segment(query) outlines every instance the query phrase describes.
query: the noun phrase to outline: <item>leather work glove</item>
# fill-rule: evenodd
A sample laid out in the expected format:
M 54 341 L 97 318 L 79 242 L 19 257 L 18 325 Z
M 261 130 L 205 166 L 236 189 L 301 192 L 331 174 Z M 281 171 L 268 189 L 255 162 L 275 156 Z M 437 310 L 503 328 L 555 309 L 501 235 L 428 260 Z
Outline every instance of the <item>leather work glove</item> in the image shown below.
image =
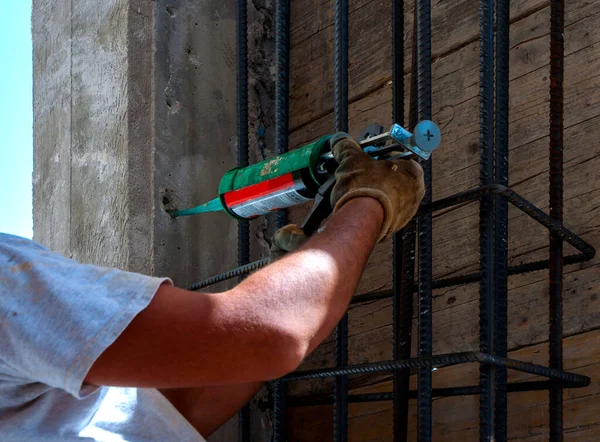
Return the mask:
M 423 168 L 416 162 L 411 160 L 374 160 L 360 148 L 358 144 L 347 133 L 337 133 L 331 140 L 332 152 L 334 157 L 339 164 L 336 174 L 337 182 L 332 190 L 331 201 L 334 212 L 338 210 L 347 202 L 353 198 L 360 197 L 371 197 L 377 199 L 382 205 L 384 209 L 384 220 L 378 242 L 387 239 L 405 226 L 416 213 L 425 191 Z
M 294 224 L 289 224 L 275 232 L 272 241 L 269 254 L 272 263 L 273 262 L 285 256 L 289 252 L 293 252 L 302 246 L 308 239 L 301 228 Z

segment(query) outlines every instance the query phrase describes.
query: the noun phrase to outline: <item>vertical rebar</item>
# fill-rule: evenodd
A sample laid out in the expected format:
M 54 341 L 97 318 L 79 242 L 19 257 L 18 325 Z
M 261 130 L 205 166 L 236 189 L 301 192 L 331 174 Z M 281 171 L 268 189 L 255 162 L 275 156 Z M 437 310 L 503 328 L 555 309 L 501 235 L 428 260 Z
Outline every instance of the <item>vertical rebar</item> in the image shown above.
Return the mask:
M 412 220 L 407 227 L 394 238 L 393 251 L 393 286 L 394 296 L 393 300 L 394 342 L 394 359 L 399 360 L 409 359 L 411 355 L 412 329 L 415 253 L 415 246 L 416 224 Z M 395 370 L 393 380 L 394 442 L 404 442 L 408 440 L 408 426 L 410 370 Z
M 480 5 L 480 187 L 492 184 L 494 180 L 494 41 L 493 35 L 494 15 L 494 0 L 481 0 Z M 495 349 L 494 340 L 494 218 L 494 201 L 492 196 L 483 196 L 480 202 L 480 271 L 481 275 L 480 286 L 480 351 L 487 353 L 493 353 Z M 495 371 L 490 365 L 481 365 L 480 370 L 480 440 L 488 442 L 494 439 L 494 385 Z
M 413 303 L 415 230 L 413 222 L 410 227 L 395 235 L 393 246 L 393 358 L 398 360 L 411 358 L 411 346 Z M 405 114 L 404 103 L 405 88 L 404 83 L 404 0 L 392 0 L 392 31 L 393 35 L 392 64 L 393 91 L 392 118 L 393 122 L 404 125 Z M 393 374 L 393 410 L 394 442 L 406 442 L 408 438 L 408 419 L 410 370 L 396 370 Z
M 349 82 L 348 78 L 349 56 L 349 5 L 348 0 L 335 0 L 334 8 L 335 26 L 334 49 L 335 54 L 334 71 L 334 108 L 335 130 L 348 132 L 348 96 Z
M 284 403 L 285 399 L 284 394 L 285 390 L 285 382 L 277 381 L 272 384 L 273 388 L 272 395 L 273 393 L 273 442 L 283 442 L 288 439 L 286 437 L 285 414 L 285 405 Z
M 418 352 L 420 357 L 426 357 L 432 355 L 432 217 L 430 212 L 418 217 L 418 318 Z M 417 82 L 418 88 L 417 95 L 419 120 L 431 118 L 431 0 L 417 0 L 416 7 L 417 45 Z M 431 441 L 432 409 L 432 377 L 431 368 L 423 367 L 418 370 L 418 395 L 417 399 L 418 419 L 418 441 Z M 423 163 L 426 191 L 423 201 L 424 205 L 432 201 L 432 162 L 431 158 Z
M 277 155 L 285 154 L 288 150 L 289 122 L 289 89 L 290 67 L 290 5 L 289 0 L 276 0 L 275 36 L 276 54 L 276 70 L 277 74 L 276 81 L 275 104 L 275 151 Z M 282 227 L 288 223 L 288 215 L 287 210 L 280 210 L 277 215 L 277 221 L 278 227 Z
M 334 8 L 335 26 L 334 50 L 335 54 L 334 73 L 334 109 L 335 131 L 348 132 L 348 89 L 349 45 L 349 5 L 348 0 L 335 0 Z M 348 435 L 348 376 L 339 376 L 335 378 L 334 391 L 334 441 L 339 442 L 347 441 Z M 346 313 L 334 332 L 334 359 L 337 367 L 342 367 L 348 365 L 348 317 Z
M 250 411 L 249 406 L 244 406 L 241 410 L 238 415 L 238 441 L 250 442 Z
M 559 222 L 563 223 L 563 133 L 564 117 L 563 113 L 564 95 L 564 38 L 565 4 L 564 0 L 551 0 L 551 35 L 550 92 L 550 216 Z M 562 325 L 563 257 L 563 241 L 559 236 L 550 234 L 550 271 L 549 305 L 550 315 L 549 353 L 550 368 L 563 369 Z M 554 384 L 550 390 L 550 438 L 552 442 L 562 441 L 563 421 L 563 395 L 562 388 L 558 385 Z
M 495 82 L 496 88 L 495 113 L 496 117 L 494 167 L 496 184 L 508 186 L 509 87 L 509 52 L 510 0 L 496 0 L 496 73 Z M 508 202 L 504 198 L 497 196 L 494 199 L 495 208 L 494 257 L 494 292 L 495 354 L 501 357 L 507 357 L 508 343 L 507 315 L 508 277 Z M 507 369 L 497 367 L 495 375 L 495 441 L 500 442 L 507 440 Z
M 275 4 L 275 34 L 276 56 L 276 74 L 275 111 L 275 151 L 277 155 L 285 154 L 288 150 L 289 120 L 289 89 L 290 67 L 290 7 L 289 0 L 277 0 Z M 286 383 L 276 380 L 273 391 L 273 438 L 275 442 L 280 442 L 286 440 L 285 416 L 286 404 Z M 284 209 L 277 212 L 277 229 L 285 226 L 288 222 L 288 211 Z
M 249 166 L 249 153 L 248 146 L 249 142 L 248 127 L 249 114 L 248 95 L 248 34 L 247 5 L 245 0 L 237 0 L 236 5 L 236 12 L 237 16 L 236 25 L 237 61 L 237 136 L 238 140 L 237 161 L 238 167 Z M 238 221 L 238 265 L 241 266 L 249 263 L 250 259 L 249 231 L 250 227 L 248 221 Z M 246 405 L 238 415 L 238 437 L 240 442 L 246 442 L 250 440 L 249 427 L 249 409 Z

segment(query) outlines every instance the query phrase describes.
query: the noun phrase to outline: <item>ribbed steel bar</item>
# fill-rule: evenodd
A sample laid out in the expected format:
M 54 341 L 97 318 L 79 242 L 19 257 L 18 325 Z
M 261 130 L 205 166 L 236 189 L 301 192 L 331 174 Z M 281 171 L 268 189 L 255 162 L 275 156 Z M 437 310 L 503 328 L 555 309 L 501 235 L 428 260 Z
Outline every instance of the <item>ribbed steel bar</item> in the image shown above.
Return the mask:
M 412 318 L 413 312 L 414 261 L 415 233 L 414 222 L 408 228 L 395 235 L 393 245 L 392 275 L 393 279 L 393 358 L 397 360 L 408 359 L 411 355 Z M 392 101 L 392 121 L 404 125 L 405 114 L 404 103 L 405 90 L 404 79 L 404 0 L 392 0 L 392 76 L 393 80 Z M 410 370 L 396 370 L 393 374 L 393 429 L 395 442 L 406 442 L 408 438 L 408 423 L 409 399 L 407 393 L 409 389 Z
M 277 155 L 285 154 L 288 150 L 289 118 L 289 94 L 290 72 L 290 0 L 277 0 L 275 7 L 276 18 L 275 23 L 276 64 L 277 68 L 275 100 L 275 151 Z M 277 221 L 278 227 L 282 227 L 288 223 L 288 215 L 287 210 L 280 210 L 277 214 Z
M 284 381 L 278 380 L 272 383 L 273 405 L 273 442 L 283 442 L 287 440 L 286 435 L 286 429 L 285 410 L 282 406 L 286 402 L 284 397 L 286 385 Z
M 509 38 L 510 0 L 496 0 L 496 38 L 495 42 L 496 52 L 495 60 L 496 64 L 495 87 L 495 115 L 496 119 L 495 136 L 494 169 L 494 183 L 504 186 L 508 186 L 509 122 Z M 495 324 L 494 351 L 497 356 L 506 357 L 508 349 L 508 240 L 508 201 L 500 196 L 494 195 L 494 202 L 495 209 L 494 230 L 494 318 Z M 507 370 L 502 367 L 498 367 L 495 374 L 495 419 L 494 426 L 495 440 L 501 442 L 507 440 Z
M 432 397 L 450 397 L 479 395 L 481 391 L 480 385 L 471 386 L 436 388 L 432 389 Z M 509 384 L 508 383 L 507 388 L 508 393 L 517 392 L 543 391 L 551 388 L 552 381 L 527 381 Z M 384 393 L 352 394 L 348 396 L 348 403 L 363 403 L 374 402 L 393 401 L 395 394 L 386 392 Z M 334 402 L 332 397 L 323 397 L 319 398 L 305 397 L 299 397 L 295 398 L 290 398 L 288 402 L 289 407 L 302 407 L 326 405 L 330 405 Z M 406 394 L 409 399 L 415 399 L 417 396 L 417 390 L 408 390 Z
M 480 0 L 480 186 L 493 185 L 494 173 L 493 165 L 494 139 L 494 42 L 493 34 L 494 16 L 494 0 Z M 480 313 L 479 317 L 480 333 L 480 352 L 487 353 L 494 351 L 494 264 L 494 210 L 493 203 L 494 199 L 492 195 L 483 195 L 480 201 L 480 225 L 479 229 L 480 237 Z M 495 370 L 493 366 L 483 364 L 480 368 L 480 384 L 482 390 L 480 396 L 480 441 L 490 442 L 494 435 L 494 384 Z
M 496 194 L 506 198 L 509 202 L 549 230 L 555 233 L 585 255 L 587 260 L 592 259 L 595 255 L 596 251 L 592 246 L 570 230 L 515 192 L 509 188 L 499 185 L 490 185 L 459 193 L 453 196 L 439 200 L 423 208 L 423 210 L 431 210 L 435 211 L 478 199 L 487 194 Z
M 334 108 L 335 130 L 346 132 L 348 131 L 348 99 L 349 77 L 348 69 L 349 65 L 349 4 L 348 0 L 335 0 L 334 7 L 335 34 L 334 41 L 334 50 L 335 54 L 334 69 Z
M 597 251 L 588 243 L 525 199 L 510 189 L 499 185 L 492 185 L 481 188 L 477 188 L 442 199 L 422 207 L 421 211 L 435 211 L 476 200 L 487 194 L 495 194 L 501 196 L 553 233 L 559 236 L 582 253 L 565 256 L 563 260 L 563 265 L 571 265 L 588 261 L 594 258 Z M 263 259 L 196 283 L 185 288 L 189 290 L 198 290 L 232 278 L 242 276 L 265 266 L 269 263 L 269 259 Z M 465 275 L 433 281 L 433 288 L 443 288 L 463 284 L 479 282 L 480 278 L 479 272 Z M 549 259 L 537 261 L 509 267 L 508 274 L 512 275 L 542 270 L 549 268 Z M 365 299 L 365 301 L 383 299 L 376 294 L 376 299 Z M 354 301 L 361 298 L 355 296 Z M 391 297 L 391 293 L 387 297 Z
M 348 380 L 346 374 L 341 374 L 335 378 L 334 391 L 335 398 L 334 409 L 334 441 L 339 442 L 347 440 L 348 428 L 348 404 L 347 400 L 348 390 Z M 334 350 L 334 359 L 337 367 L 345 367 L 348 363 L 348 317 L 346 313 L 339 323 L 334 334 L 335 345 Z
M 266 258 L 235 268 L 223 273 L 187 286 L 185 290 L 195 291 L 199 290 L 236 277 L 240 277 L 248 274 L 254 271 L 264 267 L 270 263 L 270 259 Z
M 348 104 L 349 32 L 349 0 L 335 0 L 334 9 L 335 34 L 334 41 L 334 109 L 335 131 L 348 132 Z M 334 385 L 334 442 L 347 442 L 348 434 L 348 404 L 347 400 L 348 390 L 348 380 L 346 375 L 336 377 Z M 334 359 L 337 367 L 347 366 L 348 360 L 348 318 L 346 313 L 335 330 L 334 337 Z
M 427 367 L 431 368 L 449 366 L 467 363 L 477 363 L 514 370 L 548 378 L 563 383 L 567 383 L 570 388 L 586 387 L 590 384 L 590 377 L 512 359 L 502 358 L 492 355 L 479 352 L 458 352 L 460 353 L 442 354 L 433 356 L 413 358 L 401 361 L 388 361 L 373 363 L 353 365 L 340 368 L 320 369 L 310 370 L 293 373 L 282 379 L 289 381 L 305 380 L 340 376 L 345 375 L 356 375 L 391 371 L 399 369 Z
M 269 259 L 263 259 L 210 278 L 188 286 L 186 290 L 196 291 L 229 279 L 249 274 L 265 266 L 270 262 Z M 479 282 L 480 278 L 480 273 L 472 273 L 470 274 L 437 280 L 434 280 L 432 284 L 433 289 L 445 288 L 459 285 Z M 571 265 L 585 262 L 591 260 L 595 255 L 595 250 L 587 243 L 577 236 L 570 232 L 572 239 L 576 240 L 576 244 L 584 243 L 586 253 L 582 253 L 565 256 L 563 260 L 563 265 Z M 508 267 L 508 274 L 513 275 L 549 269 L 549 260 L 541 260 L 537 261 Z M 384 292 L 371 293 L 354 297 L 352 303 L 365 302 L 393 297 L 391 290 L 388 295 L 380 295 Z M 558 229 L 559 235 L 562 230 Z
M 290 0 L 277 0 L 275 4 L 275 28 L 276 62 L 277 70 L 275 100 L 275 151 L 277 155 L 285 154 L 288 150 L 289 116 L 289 93 L 290 71 Z M 275 442 L 286 440 L 285 428 L 286 388 L 284 383 L 277 381 L 274 390 L 274 404 L 273 408 L 274 438 Z M 288 211 L 284 209 L 277 212 L 277 227 L 281 228 L 288 223 Z
M 249 406 L 244 406 L 238 415 L 238 441 L 250 442 L 250 411 Z
M 236 34 L 237 42 L 237 136 L 238 140 L 237 159 L 237 163 L 238 167 L 246 167 L 249 163 L 249 154 L 248 145 L 249 141 L 248 128 L 249 111 L 248 108 L 248 40 L 247 6 L 245 1 L 238 0 L 236 4 L 237 18 Z M 238 225 L 238 265 L 242 266 L 249 262 L 249 225 L 248 221 L 240 221 Z
M 551 7 L 550 104 L 550 216 L 557 222 L 563 224 L 563 123 L 564 94 L 563 90 L 564 78 L 564 37 L 565 5 L 564 0 L 551 0 Z M 550 367 L 557 369 L 562 369 L 563 363 L 563 348 L 562 344 L 563 332 L 562 325 L 563 307 L 562 303 L 563 281 L 563 240 L 559 235 L 550 234 L 550 265 L 549 308 L 550 312 L 549 357 Z M 550 438 L 552 442 L 562 441 L 563 431 L 563 393 L 560 385 L 553 385 L 549 392 L 550 400 L 550 414 L 549 418 Z
M 247 4 L 245 0 L 237 0 L 236 5 L 237 75 L 237 136 L 238 140 L 237 159 L 237 167 L 245 167 L 249 165 L 249 133 L 248 129 L 249 117 L 248 72 L 248 31 Z M 238 266 L 248 265 L 250 259 L 249 228 L 249 221 L 238 221 Z M 246 442 L 250 440 L 249 427 L 249 409 L 246 405 L 238 415 L 239 425 L 238 438 L 240 442 Z
M 420 215 L 417 222 L 418 228 L 418 352 L 420 357 L 429 357 L 432 353 L 432 217 L 430 212 Z M 417 89 L 418 113 L 420 120 L 431 119 L 431 0 L 416 0 L 416 16 L 417 36 L 416 40 L 417 56 Z M 432 374 L 430 368 L 423 367 L 418 372 L 417 383 L 418 387 L 417 408 L 417 429 L 419 441 L 431 441 L 432 413 Z M 432 159 L 423 162 L 426 191 L 423 201 L 425 205 L 432 201 Z

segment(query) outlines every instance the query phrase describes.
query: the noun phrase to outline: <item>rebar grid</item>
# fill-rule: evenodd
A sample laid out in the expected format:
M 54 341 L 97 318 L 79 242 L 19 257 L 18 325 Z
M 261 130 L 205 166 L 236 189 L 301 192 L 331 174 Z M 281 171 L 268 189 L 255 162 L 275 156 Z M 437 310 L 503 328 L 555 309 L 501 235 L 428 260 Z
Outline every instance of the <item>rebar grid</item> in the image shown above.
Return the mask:
M 236 54 L 237 70 L 237 138 L 238 142 L 237 157 L 237 167 L 244 167 L 249 165 L 249 132 L 248 128 L 249 118 L 248 67 L 248 28 L 247 5 L 244 0 L 236 0 L 236 42 L 237 50 Z M 250 228 L 249 221 L 241 220 L 238 223 L 238 265 L 243 266 L 248 264 L 250 260 Z M 238 438 L 240 442 L 250 442 L 250 413 L 249 406 L 245 405 L 238 415 Z
M 563 154 L 564 0 L 551 0 L 550 216 L 508 188 L 509 0 L 480 0 L 480 186 L 434 202 L 431 196 L 432 160 L 423 163 L 428 192 L 416 220 L 394 238 L 392 290 L 355 296 L 353 304 L 393 297 L 393 361 L 348 366 L 347 317 L 342 320 L 335 337 L 335 368 L 294 373 L 274 383 L 274 441 L 286 441 L 285 406 L 334 405 L 334 441 L 345 441 L 348 437 L 348 403 L 393 401 L 395 441 L 407 441 L 408 400 L 417 398 L 419 441 L 431 441 L 431 403 L 434 396 L 480 395 L 480 440 L 506 441 L 506 395 L 511 392 L 546 390 L 550 392 L 550 437 L 554 442 L 562 439 L 562 389 L 588 386 L 588 377 L 562 371 L 562 266 L 587 261 L 595 256 L 594 248 L 563 225 Z M 507 359 L 507 276 L 549 268 L 550 282 L 550 366 L 546 367 Z M 432 280 L 432 256 L 431 214 L 436 211 L 477 201 L 480 205 L 480 272 L 439 280 Z M 480 351 L 432 356 L 431 293 L 433 289 L 476 282 L 480 283 Z M 414 127 L 419 119 L 431 119 L 431 0 L 416 0 L 411 97 L 410 128 Z M 509 202 L 549 230 L 550 238 L 550 259 L 508 266 L 508 206 Z M 289 0 L 276 0 L 276 36 L 277 66 L 275 144 L 278 155 L 287 151 L 289 94 Z M 334 0 L 335 34 L 334 115 L 336 131 L 348 131 L 348 103 L 349 0 Z M 247 19 L 246 2 L 237 1 L 238 107 L 238 166 L 248 165 L 248 106 Z M 393 120 L 404 124 L 404 1 L 393 0 L 392 35 Z M 431 368 L 472 362 L 480 363 L 480 383 L 475 386 L 431 389 Z M 268 259 L 249 263 L 249 225 L 241 221 L 238 236 L 239 268 L 187 287 L 193 291 L 236 277 L 241 277 L 268 264 Z M 348 395 L 348 375 L 392 371 L 394 388 L 391 393 Z M 325 398 L 285 398 L 285 382 L 335 376 L 335 395 Z M 409 358 L 412 327 L 412 296 L 418 295 L 418 358 Z M 507 383 L 507 368 L 549 378 L 545 381 Z M 249 412 L 247 408 L 240 413 L 240 440 L 249 440 Z M 414 284 L 415 241 L 418 229 L 418 284 Z M 408 390 L 411 369 L 418 373 L 418 390 Z M 564 241 L 575 247 L 579 253 L 563 257 Z M 285 213 L 278 216 L 279 226 L 287 220 Z

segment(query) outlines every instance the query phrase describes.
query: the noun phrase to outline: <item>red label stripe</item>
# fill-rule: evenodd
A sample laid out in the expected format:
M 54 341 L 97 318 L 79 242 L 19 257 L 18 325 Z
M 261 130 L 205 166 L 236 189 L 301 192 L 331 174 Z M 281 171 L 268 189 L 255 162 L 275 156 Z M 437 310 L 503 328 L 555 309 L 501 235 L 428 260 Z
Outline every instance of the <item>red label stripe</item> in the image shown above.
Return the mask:
M 293 179 L 292 172 L 279 177 L 237 190 L 225 193 L 224 198 L 225 202 L 228 207 L 234 207 L 244 203 L 273 193 L 279 191 L 294 187 L 295 184 Z

